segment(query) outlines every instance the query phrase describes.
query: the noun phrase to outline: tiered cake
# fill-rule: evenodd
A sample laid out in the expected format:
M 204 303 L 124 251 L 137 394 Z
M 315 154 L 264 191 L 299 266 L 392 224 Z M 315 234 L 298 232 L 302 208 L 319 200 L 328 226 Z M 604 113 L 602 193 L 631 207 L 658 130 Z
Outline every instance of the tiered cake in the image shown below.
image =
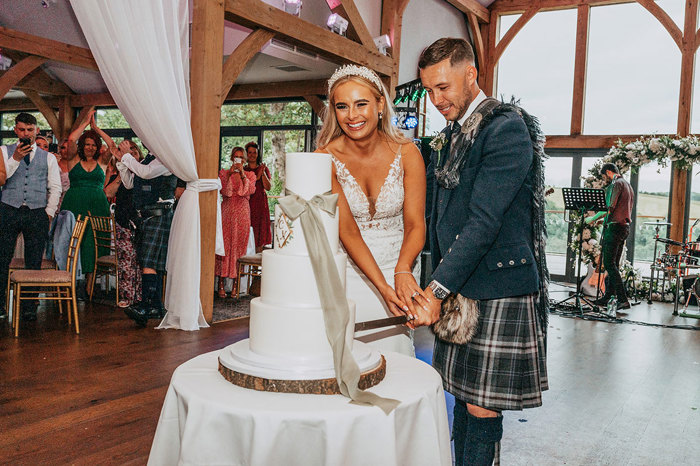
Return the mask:
M 327 338 L 323 312 L 311 263 L 299 218 L 291 221 L 277 205 L 275 212 L 275 249 L 263 251 L 261 296 L 252 300 L 250 310 L 250 338 L 226 347 L 220 356 L 220 370 L 227 379 L 239 385 L 272 391 L 315 392 L 310 385 L 291 381 L 328 381 L 334 383 L 335 375 L 332 350 Z M 286 158 L 286 194 L 294 193 L 307 200 L 318 194 L 323 194 L 331 191 L 331 158 L 329 154 L 306 153 L 289 153 Z M 378 351 L 358 341 L 351 341 L 353 356 L 363 374 L 378 372 L 381 367 L 381 374 L 375 373 L 375 384 L 383 377 L 383 359 Z M 338 215 L 332 216 L 321 210 L 321 216 L 344 290 L 347 255 L 339 249 Z M 348 300 L 350 311 L 349 327 L 354 330 L 355 305 Z M 359 385 L 364 388 L 374 383 L 366 381 Z

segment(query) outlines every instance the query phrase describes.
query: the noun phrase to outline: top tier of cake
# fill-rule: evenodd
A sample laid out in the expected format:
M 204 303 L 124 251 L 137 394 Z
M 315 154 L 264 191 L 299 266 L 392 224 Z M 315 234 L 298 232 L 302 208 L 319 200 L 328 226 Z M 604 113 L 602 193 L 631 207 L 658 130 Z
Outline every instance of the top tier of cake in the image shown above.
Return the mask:
M 285 187 L 288 194 L 294 193 L 307 200 L 311 200 L 314 196 L 331 192 L 332 163 L 330 154 L 314 153 L 288 153 L 286 157 L 285 169 L 286 175 Z M 298 218 L 293 221 L 283 213 L 279 205 L 275 207 L 275 223 L 274 234 L 275 252 L 286 255 L 308 255 L 302 227 Z M 326 212 L 321 211 L 320 215 L 332 253 L 336 253 L 339 248 L 339 230 L 337 209 L 335 215 L 331 216 Z
M 285 172 L 285 188 L 288 194 L 292 192 L 307 200 L 318 194 L 323 194 L 331 190 L 331 175 L 332 163 L 330 154 L 312 153 L 286 153 Z

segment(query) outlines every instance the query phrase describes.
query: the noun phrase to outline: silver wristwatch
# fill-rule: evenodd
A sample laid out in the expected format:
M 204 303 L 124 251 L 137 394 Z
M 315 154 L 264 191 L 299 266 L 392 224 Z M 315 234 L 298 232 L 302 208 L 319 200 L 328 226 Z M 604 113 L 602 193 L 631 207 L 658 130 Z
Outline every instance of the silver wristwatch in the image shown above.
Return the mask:
M 440 300 L 444 300 L 448 295 L 449 291 L 442 286 L 437 282 L 434 280 L 430 282 L 428 286 L 432 290 L 433 294 L 436 298 Z

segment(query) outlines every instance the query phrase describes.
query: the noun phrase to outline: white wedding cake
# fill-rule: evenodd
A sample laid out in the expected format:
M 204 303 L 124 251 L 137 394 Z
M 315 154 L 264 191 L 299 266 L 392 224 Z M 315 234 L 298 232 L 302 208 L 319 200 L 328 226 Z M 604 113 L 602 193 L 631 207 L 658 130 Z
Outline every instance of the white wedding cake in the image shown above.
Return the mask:
M 311 263 L 305 241 L 300 219 L 290 220 L 277 205 L 275 213 L 274 249 L 263 251 L 261 296 L 252 300 L 250 307 L 250 337 L 225 348 L 219 358 L 221 365 L 233 371 L 261 378 L 281 380 L 306 380 L 335 378 L 332 350 L 327 338 L 323 312 Z M 328 193 L 331 189 L 331 156 L 327 154 L 309 153 L 291 153 L 286 155 L 286 194 L 294 193 L 307 200 L 318 194 Z M 347 255 L 339 249 L 339 226 L 337 213 L 333 216 L 323 211 L 319 211 L 344 290 Z M 358 341 L 352 341 L 352 353 L 362 373 L 380 366 L 382 356 L 378 351 Z M 350 316 L 348 324 L 352 332 L 355 322 L 355 304 L 349 300 Z

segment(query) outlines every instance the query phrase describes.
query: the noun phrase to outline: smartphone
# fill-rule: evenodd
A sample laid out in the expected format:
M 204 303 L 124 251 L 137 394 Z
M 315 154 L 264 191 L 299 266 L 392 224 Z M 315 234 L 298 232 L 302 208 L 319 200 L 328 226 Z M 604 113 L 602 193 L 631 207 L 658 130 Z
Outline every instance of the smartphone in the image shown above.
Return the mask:
M 239 157 L 235 157 L 233 161 L 234 165 L 237 164 L 241 164 L 243 163 L 243 159 Z
M 31 139 L 29 138 L 19 138 L 19 144 L 22 145 L 31 145 Z

